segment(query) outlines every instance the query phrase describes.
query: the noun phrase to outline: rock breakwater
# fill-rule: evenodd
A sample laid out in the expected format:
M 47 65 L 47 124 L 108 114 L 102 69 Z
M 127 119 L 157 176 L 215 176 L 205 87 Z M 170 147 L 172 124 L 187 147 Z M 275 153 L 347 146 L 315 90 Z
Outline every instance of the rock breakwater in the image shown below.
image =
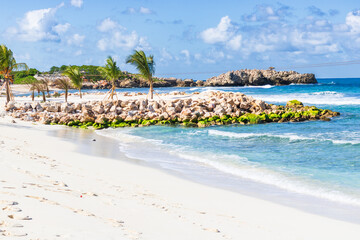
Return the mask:
M 273 122 L 298 122 L 310 120 L 320 120 L 329 121 L 331 117 L 338 116 L 339 112 L 334 112 L 330 110 L 319 109 L 313 106 L 304 106 L 301 102 L 294 100 L 288 102 L 286 106 L 268 104 L 261 100 L 257 100 L 241 93 L 223 92 L 209 92 L 201 94 L 197 93 L 190 96 L 179 95 L 178 93 L 172 93 L 176 99 L 160 100 L 148 100 L 142 97 L 118 100 L 114 101 L 92 101 L 77 103 L 71 103 L 49 102 L 42 103 L 38 102 L 9 102 L 5 107 L 6 112 L 13 117 L 26 121 L 33 121 L 45 124 L 58 124 L 86 128 L 91 126 L 97 129 L 111 127 L 130 127 L 146 126 L 158 124 L 163 125 L 182 125 L 188 127 L 205 127 L 213 125 L 236 124 L 253 124 Z

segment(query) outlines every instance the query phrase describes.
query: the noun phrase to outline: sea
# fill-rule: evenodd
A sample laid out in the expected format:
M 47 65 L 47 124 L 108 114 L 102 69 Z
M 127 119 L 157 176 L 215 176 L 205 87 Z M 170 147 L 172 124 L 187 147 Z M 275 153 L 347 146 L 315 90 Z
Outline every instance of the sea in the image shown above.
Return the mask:
M 318 79 L 318 84 L 294 84 L 286 86 L 205 87 L 181 88 L 156 88 L 156 93 L 183 91 L 188 93 L 209 91 L 240 92 L 273 104 L 285 104 L 290 100 L 297 99 L 307 105 L 338 111 L 342 114 L 328 122 L 320 121 L 313 121 L 290 123 L 272 123 L 253 125 L 239 125 L 215 126 L 204 128 L 191 128 L 167 126 L 154 126 L 138 128 L 129 128 L 107 129 L 96 131 L 97 134 L 110 139 L 118 144 L 118 149 L 128 157 L 184 178 L 204 184 L 256 197 L 297 208 L 309 212 L 343 220 L 360 223 L 360 79 L 333 78 L 331 79 Z M 147 92 L 149 89 L 125 89 L 121 91 Z

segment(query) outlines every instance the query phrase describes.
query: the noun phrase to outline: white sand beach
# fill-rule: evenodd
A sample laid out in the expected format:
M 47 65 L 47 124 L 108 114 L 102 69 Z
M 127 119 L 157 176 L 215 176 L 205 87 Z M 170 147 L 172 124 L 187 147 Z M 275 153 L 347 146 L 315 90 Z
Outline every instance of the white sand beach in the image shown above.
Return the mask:
M 156 169 L 133 163 L 119 152 L 116 159 L 79 153 L 77 142 L 71 142 L 60 136 L 50 136 L 47 131 L 64 128 L 63 126 L 47 126 L 16 121 L 8 117 L 0 117 L 0 208 L 0 229 L 1 239 L 136 239 L 153 240 L 170 239 L 174 240 L 225 239 L 307 239 L 360 239 L 360 225 L 328 218 L 308 213 L 292 208 L 229 191 L 211 187 L 185 180 Z M 89 137 L 89 146 L 101 146 L 101 139 L 94 141 Z M 4 104 L 3 96 L 0 102 L 2 113 Z

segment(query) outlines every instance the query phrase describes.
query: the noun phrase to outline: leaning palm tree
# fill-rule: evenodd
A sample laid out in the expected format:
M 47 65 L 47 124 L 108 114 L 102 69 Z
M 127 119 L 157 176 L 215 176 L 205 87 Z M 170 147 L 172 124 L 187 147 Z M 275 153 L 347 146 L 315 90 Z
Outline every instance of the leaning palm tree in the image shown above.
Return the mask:
M 139 51 L 135 50 L 134 53 L 127 58 L 126 63 L 129 63 L 135 66 L 143 77 L 144 78 L 148 81 L 150 88 L 149 92 L 150 98 L 151 99 L 153 99 L 153 81 L 154 83 L 153 77 L 152 77 L 155 72 L 155 63 L 153 59 L 153 55 L 151 55 L 147 57 L 143 50 Z
M 122 73 L 120 69 L 116 64 L 116 61 L 110 56 L 106 59 L 106 63 L 104 67 L 99 67 L 98 70 L 104 78 L 110 81 L 111 81 L 112 85 L 111 94 L 110 92 L 110 97 L 112 100 L 115 93 L 115 81 L 121 77 Z
M 40 81 L 35 78 L 28 78 L 26 81 L 26 83 L 29 87 L 29 89 L 31 92 L 32 101 L 36 100 L 35 99 L 35 91 L 40 92 L 40 83 L 41 85 Z
M 45 88 L 47 93 L 47 97 L 50 98 L 50 89 L 49 91 L 50 78 L 48 77 L 43 77 L 42 79 L 41 77 L 41 82 L 42 82 Z
M 69 90 L 71 86 L 71 82 L 69 78 L 64 76 L 65 77 L 60 77 L 56 79 L 55 84 L 60 88 L 65 90 L 65 102 L 67 102 L 68 94 L 68 90 Z
M 13 82 L 13 76 L 12 71 L 16 70 L 20 70 L 23 69 L 28 70 L 28 66 L 24 63 L 17 63 L 13 55 L 13 52 L 4 45 L 0 45 L 0 75 L 3 75 L 6 83 L 5 89 L 6 87 L 6 98 L 7 96 L 6 102 L 8 102 L 12 99 L 12 95 L 10 86 L 10 82 Z
M 79 69 L 79 67 L 70 65 L 70 66 L 67 67 L 62 74 L 65 76 L 67 76 L 70 80 L 74 87 L 78 89 L 79 91 L 80 98 L 82 98 L 81 87 L 82 89 L 83 83 L 83 77 Z

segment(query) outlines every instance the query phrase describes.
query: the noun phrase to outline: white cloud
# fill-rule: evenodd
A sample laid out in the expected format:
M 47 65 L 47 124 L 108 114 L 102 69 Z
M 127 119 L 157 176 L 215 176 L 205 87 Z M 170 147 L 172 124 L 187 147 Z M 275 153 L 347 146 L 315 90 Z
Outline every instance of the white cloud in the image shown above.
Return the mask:
M 228 16 L 224 16 L 226 17 L 221 18 L 220 23 L 214 28 L 210 28 L 205 30 L 200 34 L 204 42 L 211 44 L 225 42 L 229 40 L 234 34 L 234 27 L 231 22 L 231 20 Z
M 82 55 L 82 50 L 79 50 L 75 52 L 75 56 L 79 56 Z
M 191 64 L 190 58 L 190 54 L 189 50 L 185 49 L 180 52 L 184 57 L 186 65 L 187 64 Z
M 57 23 L 55 15 L 58 9 L 64 6 L 63 3 L 54 8 L 51 8 L 35 10 L 30 11 L 26 13 L 22 19 L 18 21 L 18 27 L 12 27 L 7 30 L 7 33 L 11 36 L 15 37 L 23 41 L 34 42 L 43 40 L 46 41 L 59 41 L 60 39 L 59 34 L 67 30 L 68 26 L 67 24 L 59 24 Z
M 136 31 L 129 32 L 127 29 L 109 18 L 103 21 L 98 27 L 98 30 L 104 34 L 100 40 L 98 41 L 97 46 L 101 51 L 112 50 L 118 49 L 118 48 L 126 50 L 137 49 L 147 50 L 151 48 L 150 47 L 145 37 L 139 37 Z
M 27 61 L 31 59 L 31 57 L 29 53 L 25 53 L 24 55 L 20 55 L 14 54 L 14 56 L 18 63 L 19 62 L 23 62 Z
M 97 29 L 102 32 L 106 32 L 114 29 L 119 26 L 118 25 L 118 24 L 110 19 L 111 18 L 108 18 L 104 19 L 98 27 Z
M 145 7 L 142 7 L 138 8 L 128 8 L 124 11 L 121 13 L 126 14 L 143 14 L 145 15 L 150 14 L 154 14 L 154 12 L 150 9 Z
M 137 33 L 133 30 L 130 34 L 121 31 L 117 31 L 112 34 L 112 35 L 110 39 L 108 38 L 104 38 L 99 41 L 98 44 L 99 49 L 103 51 L 110 49 L 120 48 L 127 49 L 131 49 L 136 47 L 138 43 L 138 37 Z
M 64 23 L 66 24 L 59 24 L 52 27 L 52 30 L 59 34 L 63 34 L 63 33 L 67 32 L 67 31 L 71 25 L 68 23 Z
M 356 33 L 360 33 L 360 10 L 356 10 L 358 11 L 349 12 L 346 17 L 346 24 L 351 28 L 351 32 Z
M 85 38 L 86 37 L 82 35 L 75 33 L 77 34 L 72 35 L 68 40 L 67 42 L 69 45 L 82 46 L 82 44 Z
M 285 19 L 290 13 L 290 7 L 280 4 L 276 7 L 271 6 L 266 4 L 259 4 L 261 5 L 257 5 L 254 12 L 248 15 L 246 15 L 242 16 L 243 20 L 249 22 L 270 21 L 277 21 Z
M 196 53 L 195 55 L 194 53 L 194 58 L 197 60 L 201 60 L 202 56 L 200 53 Z
M 141 7 L 140 6 L 139 12 L 142 14 L 152 14 L 153 13 L 149 8 Z
M 240 34 L 236 34 L 236 33 L 238 29 L 231 21 L 231 20 L 228 16 L 224 16 L 226 17 L 221 18 L 220 23 L 214 28 L 210 28 L 203 31 L 200 35 L 204 42 L 207 43 L 211 44 L 215 44 L 219 43 L 224 44 L 229 48 L 233 50 L 239 50 L 241 46 L 242 37 Z
M 78 8 L 82 7 L 83 3 L 83 0 L 71 0 L 71 5 L 75 7 L 79 7 Z
M 168 61 L 173 59 L 173 56 L 164 48 L 162 48 L 160 52 L 161 56 L 160 61 Z
M 213 48 L 212 50 L 211 48 L 211 50 L 207 52 L 207 56 L 205 57 L 203 61 L 206 63 L 214 64 L 215 63 L 223 59 L 224 59 L 225 55 L 225 53 L 223 51 L 217 50 Z
M 137 48 L 139 50 L 150 50 L 151 48 L 148 42 L 147 43 L 147 38 L 145 37 L 140 37 L 139 40 Z
M 234 37 L 230 40 L 229 41 L 227 44 L 228 47 L 234 50 L 239 50 L 241 47 L 242 36 L 240 35 L 238 35 Z

